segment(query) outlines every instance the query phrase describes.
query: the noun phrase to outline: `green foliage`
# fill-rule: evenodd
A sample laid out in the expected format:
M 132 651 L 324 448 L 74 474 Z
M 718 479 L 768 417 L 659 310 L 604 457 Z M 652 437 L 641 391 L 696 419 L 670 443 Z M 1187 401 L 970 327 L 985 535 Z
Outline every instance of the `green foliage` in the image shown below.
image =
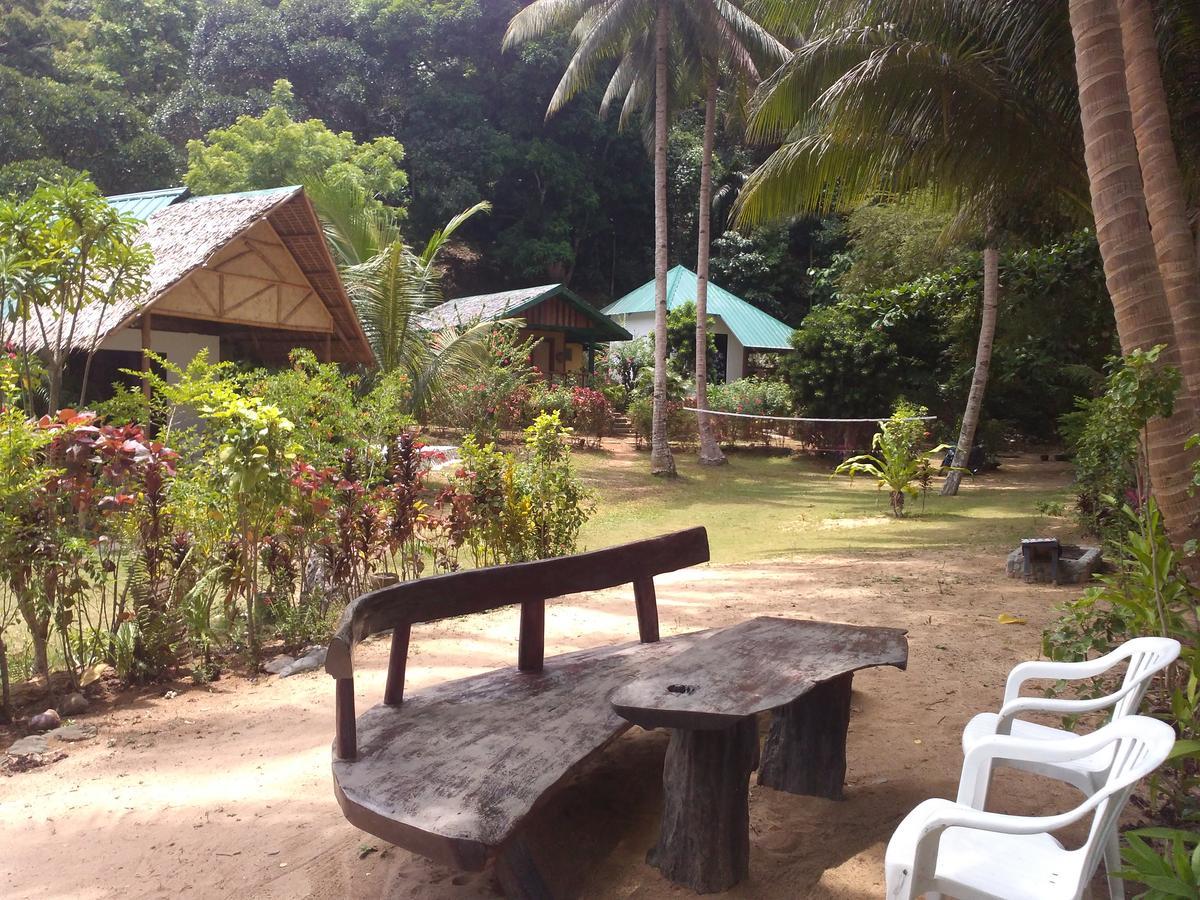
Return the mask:
M 260 116 L 242 116 L 231 126 L 209 132 L 205 141 L 188 141 L 188 170 L 183 180 L 197 195 L 268 188 L 303 183 L 317 179 L 350 186 L 369 196 L 397 205 L 407 184 L 407 174 L 400 168 L 405 151 L 394 138 L 382 137 L 360 144 L 350 132 L 335 133 L 319 120 L 296 121 L 289 110 L 292 105 L 292 87 L 286 80 L 278 80 L 272 89 L 271 106 Z
M 1122 858 L 1125 868 L 1118 873 L 1119 877 L 1141 883 L 1148 889 L 1137 895 L 1137 900 L 1172 900 L 1176 898 L 1192 898 L 1200 895 L 1200 833 L 1178 829 L 1158 828 L 1142 828 L 1123 832 Z
M 709 408 L 714 411 L 736 413 L 747 415 L 778 416 L 791 416 L 792 400 L 788 386 L 779 381 L 762 379 L 753 376 L 722 385 L 711 385 L 709 393 Z M 726 417 L 715 417 L 713 421 L 718 439 L 721 443 L 731 445 L 739 442 L 768 444 L 770 439 L 767 432 L 777 430 L 767 420 Z
M 572 466 L 568 440 L 573 432 L 562 424 L 557 412 L 540 414 L 525 431 L 526 460 L 520 471 L 520 479 L 528 498 L 529 524 L 529 552 L 534 560 L 572 554 L 577 548 L 579 531 L 591 514 L 593 506 L 591 493 L 584 488 Z
M 1170 823 L 1200 822 L 1197 790 L 1200 786 L 1200 642 L 1196 616 L 1200 608 L 1200 595 L 1181 567 L 1181 558 L 1168 539 L 1157 504 L 1151 497 L 1138 508 L 1125 503 L 1120 510 L 1126 527 L 1122 539 L 1111 538 L 1109 546 L 1116 559 L 1116 573 L 1097 577 L 1097 584 L 1087 589 L 1082 597 L 1060 607 L 1060 618 L 1043 633 L 1043 649 L 1050 658 L 1073 661 L 1108 652 L 1133 635 L 1155 634 L 1177 638 L 1183 646 L 1180 659 L 1153 683 L 1149 696 L 1150 709 L 1176 726 L 1180 739 L 1167 765 L 1150 779 L 1152 805 L 1160 818 Z M 1085 690 L 1094 697 L 1112 692 L 1113 684 L 1098 683 Z
M 923 408 L 900 402 L 889 420 L 881 422 L 881 430 L 874 435 L 872 442 L 872 453 L 853 456 L 842 462 L 833 474 L 853 477 L 862 474 L 875 479 L 879 490 L 888 489 L 892 513 L 898 518 L 903 517 L 906 496 L 917 496 L 926 467 L 921 466 L 925 456 L 947 449 L 944 444 L 922 453 L 920 446 L 927 434 L 924 423 L 919 419 L 928 412 Z
M 968 254 L 958 266 L 902 284 L 861 294 L 841 295 L 831 304 L 814 308 L 792 338 L 799 351 L 784 357 L 783 374 L 793 388 L 799 408 L 811 416 L 856 417 L 875 415 L 880 404 L 906 397 L 931 409 L 942 422 L 951 423 L 960 415 L 973 370 L 978 335 L 982 268 L 978 254 Z M 983 419 L 1004 422 L 1009 429 L 1034 438 L 1052 439 L 1059 416 L 1071 409 L 1082 389 L 1088 389 L 1116 345 L 1113 321 L 1094 235 L 1083 231 L 1066 240 L 1034 249 L 1001 254 L 1001 307 Z
M 952 268 L 963 254 L 959 247 L 943 240 L 943 234 L 950 222 L 949 214 L 932 206 L 928 198 L 919 192 L 898 202 L 873 203 L 860 206 L 849 214 L 846 225 L 852 248 L 849 254 L 849 267 L 837 277 L 838 292 L 844 296 L 852 296 L 915 281 L 929 273 Z
M 697 325 L 696 306 L 694 302 L 689 301 L 670 310 L 667 319 L 667 340 L 669 364 L 676 373 L 687 379 L 694 377 L 696 365 L 696 331 Z M 708 369 L 710 373 L 717 371 L 717 345 L 713 330 L 716 325 L 716 321 L 711 315 L 708 319 L 707 342 L 707 357 Z
M 437 424 L 452 426 L 472 433 L 480 440 L 497 440 L 502 430 L 511 430 L 527 419 L 523 401 L 534 374 L 529 354 L 536 339 L 522 339 L 514 323 L 502 323 L 490 331 L 483 343 L 476 365 L 460 374 L 457 381 L 447 383 L 439 394 L 439 401 L 430 413 Z
M 782 366 L 784 377 L 792 389 L 797 409 L 804 415 L 823 417 L 843 416 L 860 417 L 875 405 L 894 395 L 902 382 L 903 365 L 899 349 L 882 328 L 874 327 L 869 316 L 849 306 L 836 305 L 814 309 L 793 334 L 791 342 L 795 352 L 785 355 Z
M 1171 415 L 1179 381 L 1178 372 L 1158 364 L 1162 346 L 1147 351 L 1136 350 L 1129 357 L 1110 360 L 1104 393 L 1097 397 L 1078 401 L 1074 412 L 1066 420 L 1072 439 L 1078 488 L 1077 511 L 1083 526 L 1093 533 L 1106 535 L 1113 524 L 1121 534 L 1118 506 L 1130 496 L 1136 502 L 1146 494 L 1146 482 L 1140 460 L 1140 438 L 1150 418 Z
M 137 222 L 116 212 L 100 195 L 95 185 L 81 177 L 69 181 L 43 184 L 25 202 L 0 201 L 0 293 L 7 299 L 0 324 L 0 343 L 17 342 L 25 346 L 38 346 L 47 359 L 50 409 L 57 410 L 62 402 L 62 376 L 68 354 L 82 346 L 89 354 L 97 348 L 98 328 L 81 321 L 81 315 L 141 295 L 152 259 L 148 249 L 136 242 Z

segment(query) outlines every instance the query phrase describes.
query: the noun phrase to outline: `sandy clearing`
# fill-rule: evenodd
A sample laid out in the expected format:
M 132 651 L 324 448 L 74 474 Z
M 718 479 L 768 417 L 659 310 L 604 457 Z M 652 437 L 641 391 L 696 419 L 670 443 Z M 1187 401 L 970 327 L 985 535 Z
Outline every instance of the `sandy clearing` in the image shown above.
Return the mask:
M 218 897 L 287 898 L 465 898 L 497 896 L 490 873 L 462 875 L 362 834 L 344 821 L 331 793 L 329 770 L 333 684 L 322 672 L 288 679 L 225 679 L 208 688 L 182 687 L 174 699 L 143 695 L 86 718 L 101 730 L 98 740 L 70 748 L 68 758 L 50 767 L 0 780 L 0 896 L 15 898 Z M 1075 595 L 1071 588 L 1023 585 L 1003 575 L 1003 547 L 953 558 L 928 552 L 820 555 L 798 563 L 762 563 L 705 567 L 660 579 L 660 613 L 666 634 L 733 623 L 755 615 L 787 615 L 909 628 L 910 670 L 869 670 L 856 676 L 846 801 L 831 802 L 752 787 L 752 876 L 731 897 L 869 898 L 882 893 L 882 859 L 887 838 L 905 812 L 926 796 L 951 796 L 958 778 L 960 729 L 974 711 L 996 706 L 1010 665 L 1038 654 L 1041 628 L 1052 618 L 1052 605 Z M 665 882 L 643 859 L 656 831 L 664 734 L 633 730 L 535 816 L 531 835 L 552 884 L 565 896 L 655 899 L 688 895 Z M 409 675 L 410 689 L 512 663 L 517 655 L 515 610 L 415 628 Z M 636 636 L 630 591 L 608 591 L 555 601 L 547 615 L 548 654 Z M 999 780 L 1006 808 L 1016 811 L 1071 805 L 1071 793 L 1010 775 Z M 356 689 L 360 709 L 378 701 L 382 693 L 387 644 L 377 640 L 361 649 Z M 1023 617 L 1027 625 L 1000 625 L 1000 612 Z

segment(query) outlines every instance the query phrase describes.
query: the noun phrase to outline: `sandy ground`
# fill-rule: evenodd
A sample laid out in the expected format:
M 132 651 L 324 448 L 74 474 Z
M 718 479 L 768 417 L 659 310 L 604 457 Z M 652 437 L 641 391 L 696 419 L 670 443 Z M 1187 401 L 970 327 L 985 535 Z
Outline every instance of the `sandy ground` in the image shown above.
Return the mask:
M 332 796 L 329 769 L 334 684 L 321 672 L 286 679 L 225 679 L 209 687 L 174 686 L 179 696 L 130 696 L 107 711 L 83 717 L 100 728 L 97 740 L 69 747 L 69 757 L 48 767 L 0 779 L 0 896 L 7 898 L 241 897 L 262 898 L 493 898 L 499 892 L 490 874 L 456 873 L 366 835 L 345 822 Z M 1052 618 L 1052 605 L 1075 595 L 1074 589 L 1024 585 L 1003 576 L 1003 548 L 960 558 L 920 552 L 879 555 L 823 555 L 802 562 L 703 567 L 659 579 L 659 599 L 664 633 L 719 626 L 766 614 L 904 627 L 910 631 L 910 668 L 868 670 L 855 677 L 846 801 L 800 797 L 752 786 L 752 877 L 729 893 L 734 897 L 874 898 L 882 895 L 882 857 L 890 832 L 909 809 L 928 796 L 952 796 L 958 780 L 960 729 L 974 712 L 997 706 L 1006 673 L 1015 662 L 1038 655 L 1041 627 Z M 615 743 L 534 818 L 531 838 L 552 885 L 565 897 L 662 898 L 690 895 L 664 881 L 644 860 L 657 826 L 665 735 L 634 730 Z M 504 611 L 415 629 L 409 668 L 409 690 L 515 662 L 517 614 Z M 555 601 L 547 615 L 548 654 L 637 636 L 631 593 L 622 589 Z M 997 789 L 1005 809 L 1015 811 L 1074 806 L 1071 793 L 1017 776 L 1001 776 Z M 387 643 L 375 640 L 360 648 L 356 689 L 360 710 L 382 695 Z M 1024 618 L 1027 624 L 1001 625 L 1001 612 Z

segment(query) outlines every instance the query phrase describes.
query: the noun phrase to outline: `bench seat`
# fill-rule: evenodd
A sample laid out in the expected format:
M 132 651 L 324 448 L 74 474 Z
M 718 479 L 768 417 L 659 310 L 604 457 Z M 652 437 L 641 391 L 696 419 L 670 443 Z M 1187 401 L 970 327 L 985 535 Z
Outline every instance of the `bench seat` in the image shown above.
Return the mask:
M 541 672 L 523 672 L 513 666 L 441 684 L 407 695 L 400 706 L 376 705 L 357 719 L 358 754 L 356 759 L 334 759 L 333 770 L 336 796 L 348 821 L 375 836 L 448 865 L 472 871 L 482 870 L 535 806 L 572 772 L 631 726 L 610 707 L 609 694 L 702 639 L 709 632 L 695 632 L 648 643 L 633 642 L 578 651 L 546 659 Z

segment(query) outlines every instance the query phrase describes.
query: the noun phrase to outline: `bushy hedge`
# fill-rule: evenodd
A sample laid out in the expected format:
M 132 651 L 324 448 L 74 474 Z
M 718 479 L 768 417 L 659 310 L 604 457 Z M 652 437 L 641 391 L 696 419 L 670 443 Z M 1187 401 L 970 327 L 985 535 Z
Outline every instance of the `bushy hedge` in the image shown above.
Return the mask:
M 713 411 L 763 416 L 791 416 L 792 398 L 787 385 L 781 382 L 749 377 L 726 384 L 711 386 L 709 390 L 709 408 Z M 770 443 L 769 432 L 787 432 L 787 423 L 773 423 L 769 420 L 714 416 L 713 421 L 719 441 L 724 444 L 747 443 Z
M 929 408 L 943 423 L 952 424 L 961 413 L 973 370 L 980 315 L 982 264 L 978 253 L 962 265 L 886 290 L 844 297 L 810 312 L 792 337 L 797 352 L 785 355 L 783 370 L 801 414 L 834 417 L 876 416 L 904 397 Z M 1047 439 L 1055 435 L 1058 420 L 1099 375 L 1105 360 L 1115 349 L 1115 329 L 1096 242 L 1091 232 L 1083 232 L 1059 244 L 1002 254 L 1000 312 L 985 407 L 986 417 L 1004 421 L 1024 435 Z
M 502 453 L 484 441 L 469 437 L 449 483 L 434 483 L 415 425 L 398 404 L 407 393 L 404 375 L 377 376 L 371 388 L 300 350 L 283 372 L 245 372 L 198 357 L 186 370 L 173 369 L 171 382 L 152 374 L 153 398 L 138 411 L 140 420 L 158 423 L 153 435 L 140 424 L 72 410 L 32 420 L 16 403 L 20 369 L 8 355 L 0 359 L 0 673 L 26 675 L 63 667 L 74 680 L 96 661 L 112 663 L 126 680 L 150 680 L 187 665 L 200 680 L 214 677 L 231 652 L 256 660 L 262 643 L 276 637 L 295 647 L 325 636 L 341 605 L 370 587 L 375 574 L 387 571 L 406 579 L 459 569 L 464 552 L 477 564 L 518 561 L 571 552 L 591 505 L 571 467 L 569 432 L 556 413 L 535 416 L 520 454 Z M 136 398 L 125 394 L 111 409 L 134 409 Z M 21 648 L 7 667 L 4 656 L 10 646 Z M 595 419 L 596 398 L 581 403 Z

